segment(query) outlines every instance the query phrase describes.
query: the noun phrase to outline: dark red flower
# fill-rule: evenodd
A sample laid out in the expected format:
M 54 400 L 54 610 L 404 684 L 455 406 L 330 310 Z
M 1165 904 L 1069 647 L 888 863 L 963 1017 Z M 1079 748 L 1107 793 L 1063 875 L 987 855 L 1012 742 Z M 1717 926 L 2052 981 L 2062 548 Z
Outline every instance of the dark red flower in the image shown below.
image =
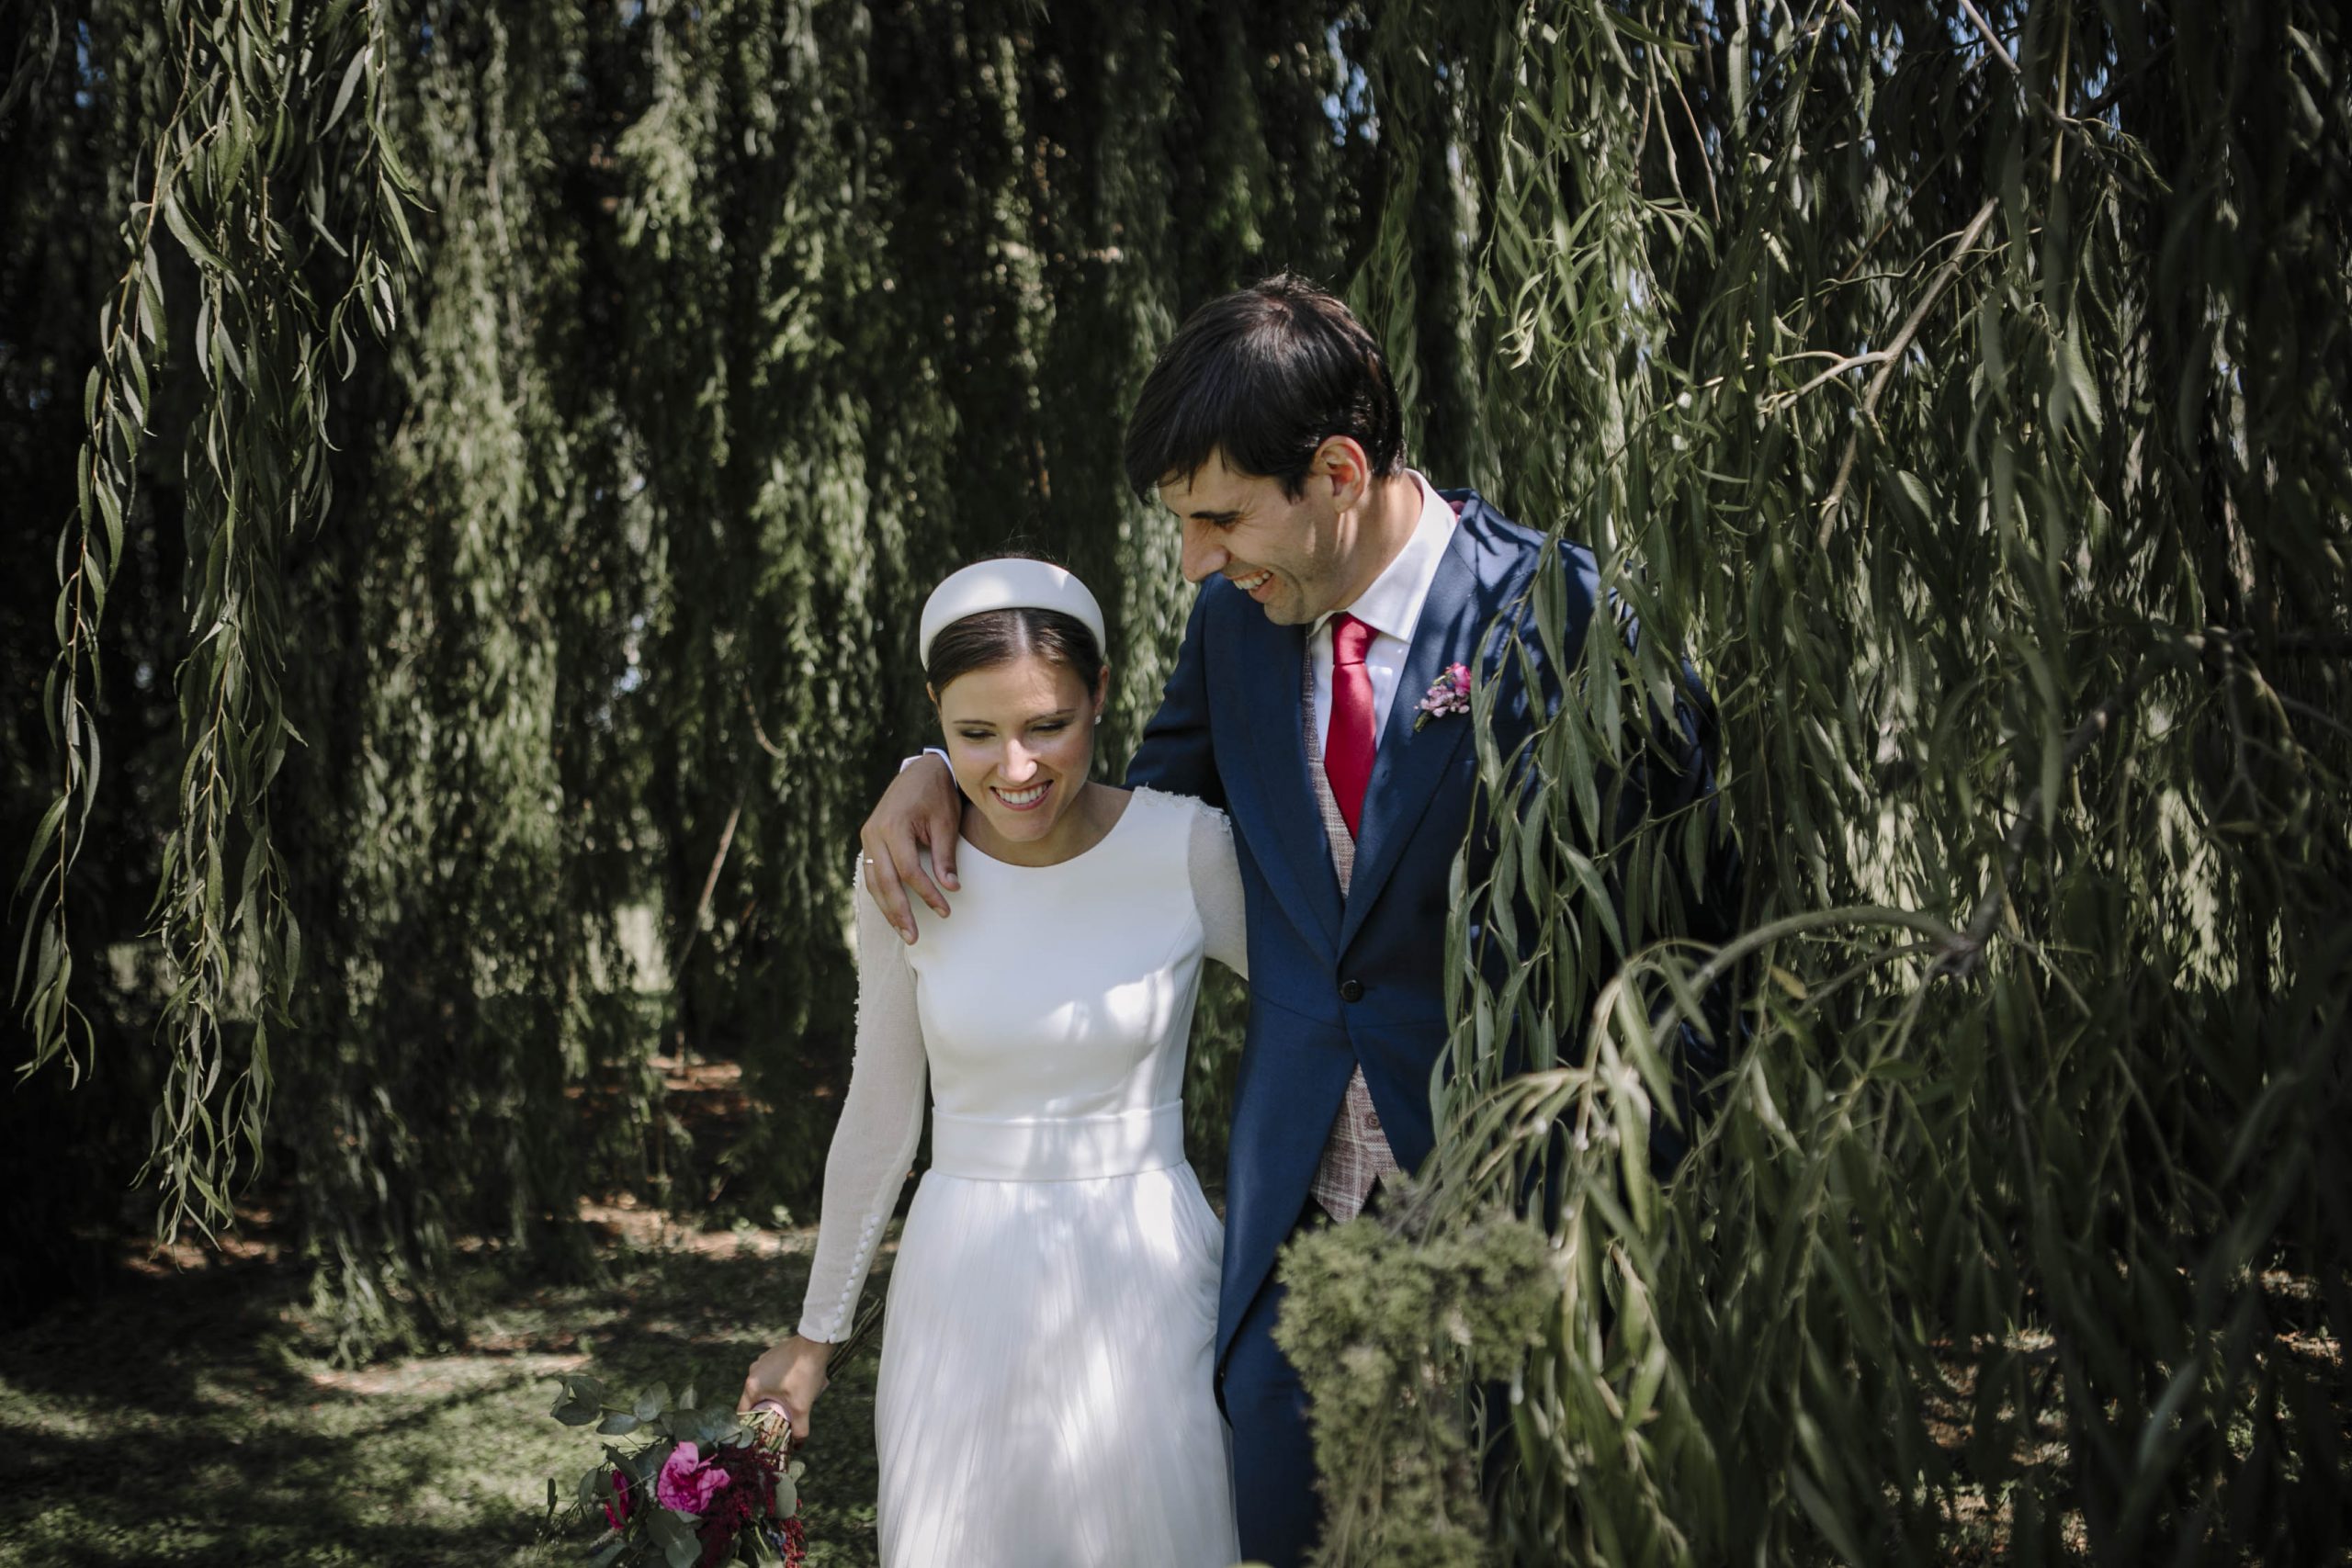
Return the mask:
M 715 1568 L 731 1556 L 734 1544 L 743 1530 L 756 1529 L 774 1516 L 780 1460 L 763 1448 L 726 1445 L 718 1448 L 701 1461 L 707 1468 L 723 1473 L 725 1483 L 712 1492 L 702 1512 L 703 1524 L 696 1532 L 702 1547 L 697 1568 Z
M 615 1530 L 621 1529 L 633 1511 L 634 1507 L 628 1473 L 620 1469 L 611 1471 L 611 1482 L 616 1496 L 615 1503 L 602 1506 L 610 1528 Z

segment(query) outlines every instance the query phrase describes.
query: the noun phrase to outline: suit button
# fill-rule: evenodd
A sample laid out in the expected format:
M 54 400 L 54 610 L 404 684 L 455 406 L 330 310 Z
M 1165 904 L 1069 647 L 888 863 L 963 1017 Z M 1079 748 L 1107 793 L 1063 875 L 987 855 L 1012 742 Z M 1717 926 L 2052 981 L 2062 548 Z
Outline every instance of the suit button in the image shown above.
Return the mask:
M 1343 1000 L 1352 1003 L 1361 999 L 1363 994 L 1363 987 L 1360 981 L 1351 977 L 1342 982 L 1339 991 Z

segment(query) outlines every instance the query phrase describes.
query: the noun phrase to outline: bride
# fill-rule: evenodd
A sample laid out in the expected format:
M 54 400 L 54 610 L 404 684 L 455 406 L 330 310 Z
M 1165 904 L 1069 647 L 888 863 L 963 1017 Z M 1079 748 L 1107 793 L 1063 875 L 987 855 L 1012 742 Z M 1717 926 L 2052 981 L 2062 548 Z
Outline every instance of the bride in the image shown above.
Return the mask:
M 1042 562 L 1010 558 L 967 566 L 938 586 L 921 617 L 921 652 L 963 805 L 964 855 L 952 920 L 919 908 L 920 942 L 902 944 L 871 899 L 857 898 L 860 994 L 852 1081 L 827 1163 L 820 1235 L 798 1333 L 752 1364 L 740 1408 L 774 1399 L 805 1435 L 831 1344 L 843 1337 L 922 1133 L 927 1074 L 933 1110 L 932 1162 L 909 1211 L 890 1281 L 876 1405 L 881 1561 L 890 1566 L 1224 1568 L 1238 1557 L 1225 1427 L 1212 1393 L 1220 1226 L 1183 1155 L 1180 1092 L 1203 956 L 1244 970 L 1242 895 L 1227 819 L 1199 802 L 1090 782 L 1093 736 L 1107 692 L 1100 607 L 1076 577 Z

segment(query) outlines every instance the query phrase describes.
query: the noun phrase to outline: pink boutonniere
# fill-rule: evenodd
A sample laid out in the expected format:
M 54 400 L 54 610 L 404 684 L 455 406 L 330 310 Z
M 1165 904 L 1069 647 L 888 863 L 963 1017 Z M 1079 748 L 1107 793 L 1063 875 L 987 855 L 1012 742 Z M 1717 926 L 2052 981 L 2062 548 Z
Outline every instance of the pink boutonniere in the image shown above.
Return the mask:
M 1433 682 L 1419 704 L 1414 728 L 1417 732 L 1432 718 L 1467 713 L 1470 709 L 1471 672 L 1465 665 L 1457 662 L 1453 664 Z

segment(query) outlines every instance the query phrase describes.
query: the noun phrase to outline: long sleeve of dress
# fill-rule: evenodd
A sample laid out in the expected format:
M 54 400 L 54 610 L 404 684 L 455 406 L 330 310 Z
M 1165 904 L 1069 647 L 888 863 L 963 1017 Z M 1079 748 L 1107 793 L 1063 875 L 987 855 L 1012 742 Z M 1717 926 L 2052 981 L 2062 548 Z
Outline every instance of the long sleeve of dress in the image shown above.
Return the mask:
M 919 1141 L 926 1102 L 927 1062 L 906 949 L 873 901 L 853 880 L 857 922 L 859 992 L 850 1085 L 826 1163 L 818 1242 L 799 1326 L 801 1336 L 831 1344 L 847 1337 L 862 1289 Z
M 1245 978 L 1249 977 L 1244 897 L 1229 819 L 1224 812 L 1204 805 L 1196 805 L 1188 850 L 1188 867 L 1194 901 L 1204 929 L 1204 955 Z

